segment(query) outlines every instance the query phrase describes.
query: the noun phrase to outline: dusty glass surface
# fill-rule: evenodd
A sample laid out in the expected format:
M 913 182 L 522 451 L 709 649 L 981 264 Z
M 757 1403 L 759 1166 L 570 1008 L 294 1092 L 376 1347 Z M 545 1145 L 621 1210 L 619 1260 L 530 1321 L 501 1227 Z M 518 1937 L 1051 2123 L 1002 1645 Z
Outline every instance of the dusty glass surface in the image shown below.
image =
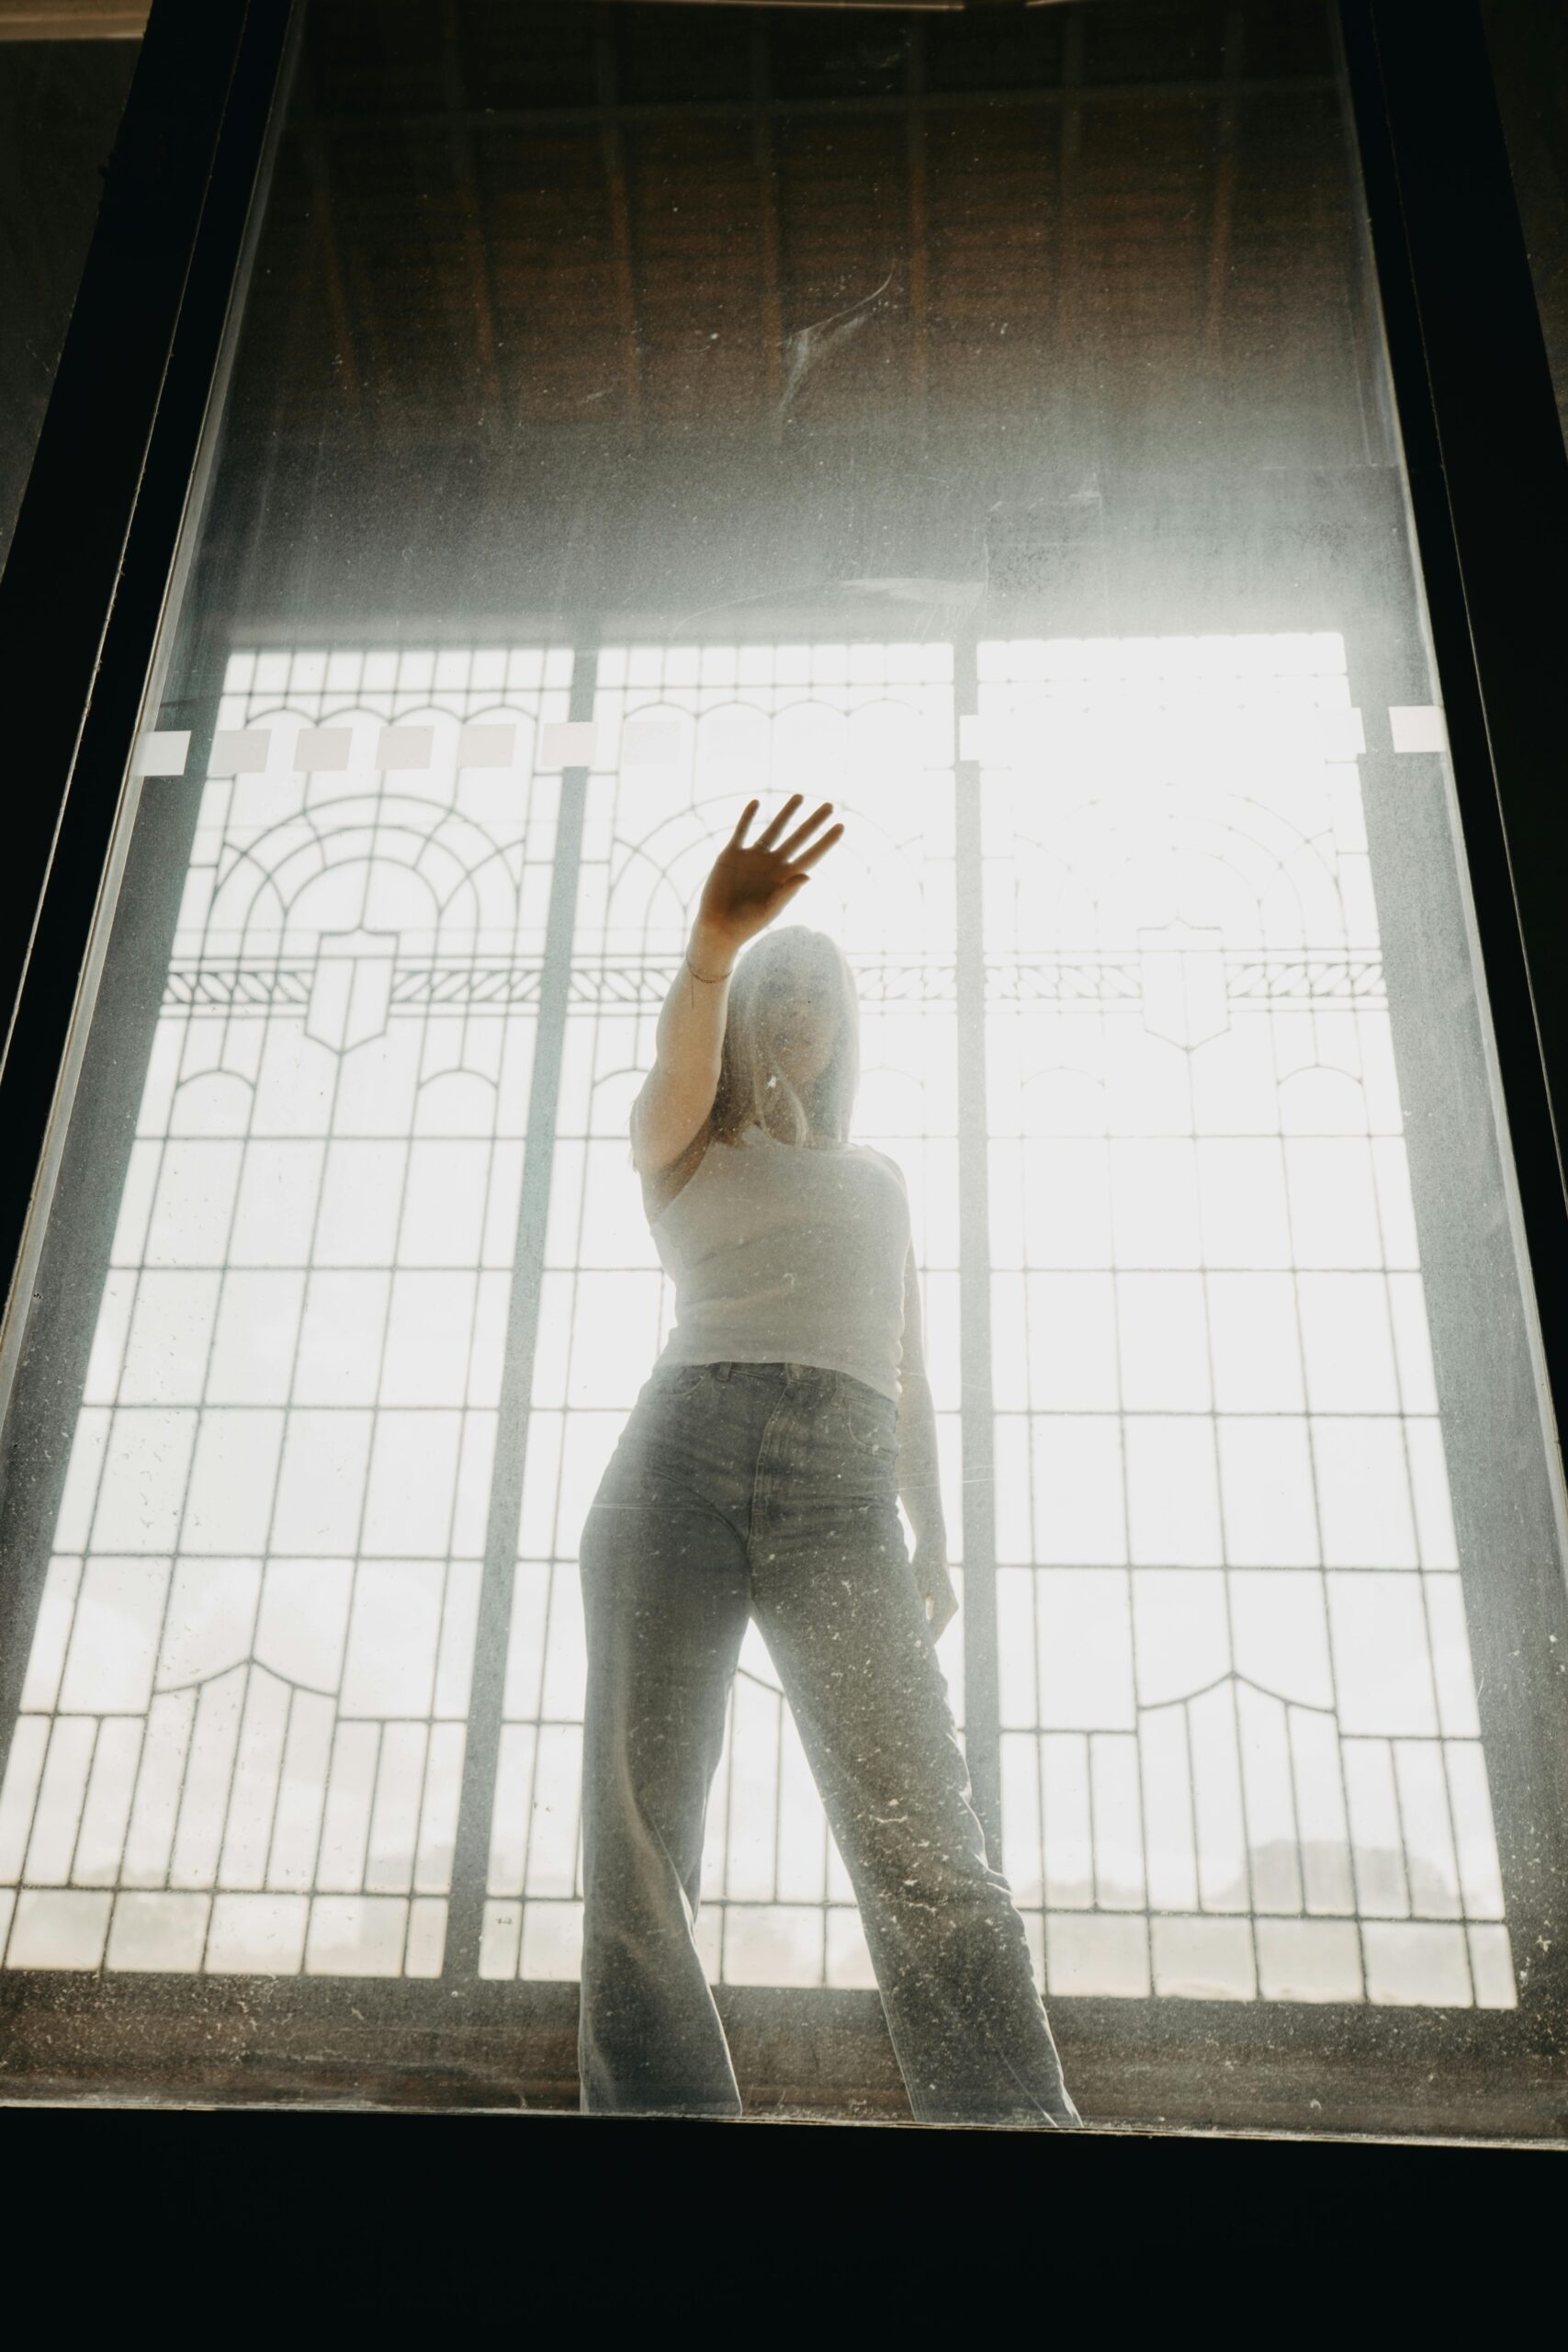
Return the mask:
M 1328 17 L 1319 6 L 1084 6 L 970 16 L 665 6 L 367 9 L 315 0 L 291 96 L 190 592 L 139 754 L 135 833 L 7 1425 L 6 1566 L 14 1668 L 0 1823 L 1 1976 L 25 2070 L 40 2003 L 67 2004 L 76 2078 L 570 2105 L 583 1930 L 581 1531 L 674 1314 L 626 1138 L 707 875 L 747 801 L 831 800 L 845 835 L 780 922 L 840 942 L 860 1001 L 854 1135 L 905 1180 L 957 1616 L 935 1642 L 986 1839 L 1085 2119 L 1348 2130 L 1547 2129 L 1564 1722 L 1561 1523 L 1377 318 Z M 860 1906 L 761 1626 L 748 1627 L 723 1727 L 691 1929 L 750 2104 L 906 2114 Z M 761 1390 L 724 1381 L 726 1426 L 761 1443 Z M 701 1577 L 737 1538 L 711 1508 L 682 1564 Z M 438 2018 L 443 2057 L 422 2079 L 408 2035 Z

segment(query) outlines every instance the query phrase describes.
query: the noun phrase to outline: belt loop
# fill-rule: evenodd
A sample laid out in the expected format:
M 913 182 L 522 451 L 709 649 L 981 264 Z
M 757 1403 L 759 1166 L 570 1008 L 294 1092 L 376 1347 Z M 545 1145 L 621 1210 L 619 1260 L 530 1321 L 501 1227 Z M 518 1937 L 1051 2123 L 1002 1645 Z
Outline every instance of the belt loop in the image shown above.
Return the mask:
M 729 1380 L 733 1370 L 733 1362 L 727 1360 L 721 1360 L 716 1363 L 716 1368 L 719 1379 L 727 1384 Z

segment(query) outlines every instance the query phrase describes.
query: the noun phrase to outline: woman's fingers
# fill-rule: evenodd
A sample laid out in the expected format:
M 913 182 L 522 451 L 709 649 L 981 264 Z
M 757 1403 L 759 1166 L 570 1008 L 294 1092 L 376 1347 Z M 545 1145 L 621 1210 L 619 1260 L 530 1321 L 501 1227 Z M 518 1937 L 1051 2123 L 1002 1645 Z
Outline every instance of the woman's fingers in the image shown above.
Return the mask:
M 834 826 L 817 844 L 795 860 L 796 865 L 802 871 L 808 869 L 822 858 L 835 844 L 844 832 L 844 826 L 841 822 Z
M 728 847 L 739 847 L 744 845 L 744 839 L 747 829 L 761 804 L 754 798 L 748 802 L 730 838 Z
M 832 811 L 832 803 L 824 803 L 784 842 L 779 846 L 779 854 L 787 859 L 792 859 L 795 852 Z
M 803 795 L 797 793 L 793 795 L 750 847 L 757 850 L 772 849 L 785 822 L 801 802 Z

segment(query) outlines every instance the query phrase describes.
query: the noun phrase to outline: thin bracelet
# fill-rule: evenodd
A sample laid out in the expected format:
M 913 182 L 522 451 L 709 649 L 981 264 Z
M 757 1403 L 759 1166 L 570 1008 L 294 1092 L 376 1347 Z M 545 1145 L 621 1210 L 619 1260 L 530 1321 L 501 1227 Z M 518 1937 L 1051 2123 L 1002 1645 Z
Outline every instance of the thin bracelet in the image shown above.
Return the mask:
M 689 953 L 684 953 L 684 960 L 688 970 L 695 979 L 705 984 L 715 985 L 731 976 L 733 967 L 724 974 L 717 976 L 705 976 L 696 972 L 690 963 Z

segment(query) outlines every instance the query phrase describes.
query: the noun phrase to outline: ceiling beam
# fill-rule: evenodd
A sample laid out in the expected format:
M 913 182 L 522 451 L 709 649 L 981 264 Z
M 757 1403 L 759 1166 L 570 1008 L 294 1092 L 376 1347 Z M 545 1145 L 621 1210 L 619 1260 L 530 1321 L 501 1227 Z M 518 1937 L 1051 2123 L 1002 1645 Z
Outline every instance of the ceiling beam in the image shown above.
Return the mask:
M 151 0 L 0 0 L 0 41 L 34 41 L 81 39 L 140 39 L 145 31 Z M 764 0 L 765 6 L 821 8 L 850 6 L 952 13 L 997 6 L 1032 6 L 1059 5 L 1059 0 Z M 755 5 L 755 0 L 686 0 L 686 5 Z
M 1221 355 L 1230 269 L 1236 175 L 1237 108 L 1229 96 L 1221 102 L 1218 111 L 1216 166 L 1210 232 L 1205 341 L 1209 357 L 1217 360 Z M 1238 84 L 1242 74 L 1245 35 L 1245 13 L 1238 2 L 1227 10 L 1224 47 L 1224 67 L 1228 80 Z
M 594 48 L 598 105 L 594 118 L 599 125 L 607 197 L 613 270 L 621 324 L 624 419 L 633 440 L 641 438 L 644 401 L 643 343 L 638 302 L 631 209 L 619 101 L 619 60 L 616 49 L 613 9 L 600 6 Z
M 364 379 L 357 355 L 350 297 L 336 216 L 336 207 L 328 142 L 308 110 L 304 117 L 304 147 L 311 191 L 311 205 L 326 300 L 336 345 L 335 372 L 358 433 L 366 422 Z M 280 371 L 280 390 L 288 378 Z
M 462 221 L 462 234 L 468 271 L 486 428 L 495 436 L 502 431 L 501 379 L 492 269 L 485 228 L 486 213 L 481 196 L 476 130 L 467 107 L 457 0 L 444 0 L 442 28 L 442 77 L 451 130 L 451 153 Z
M 1081 17 L 1067 20 L 1064 39 L 1056 202 L 1056 331 L 1059 348 L 1066 353 L 1073 344 L 1077 323 L 1076 308 L 1078 291 L 1076 277 L 1077 255 L 1072 233 L 1082 132 L 1083 26 Z
M 911 28 L 908 62 L 908 105 L 906 141 L 909 240 L 908 296 L 911 389 L 916 401 L 923 406 L 929 386 L 929 240 L 925 79 L 925 32 L 923 28 Z
M 728 97 L 684 100 L 619 100 L 610 103 L 485 107 L 462 118 L 480 129 L 558 129 L 603 125 L 608 118 L 620 124 L 699 120 L 735 122 L 750 111 L 794 120 L 903 113 L 910 103 L 907 91 L 817 96 Z M 1331 74 L 1282 74 L 1183 81 L 926 90 L 921 104 L 927 114 L 990 108 L 1061 107 L 1087 113 L 1118 106 L 1146 107 L 1209 100 L 1236 102 L 1265 95 L 1286 96 L 1337 92 L 1339 85 Z M 444 127 L 451 118 L 446 109 L 394 107 L 375 114 L 378 124 L 429 129 Z M 730 5 L 730 0 L 684 0 L 685 5 Z M 623 0 L 623 5 L 667 5 L 669 0 Z M 1082 21 L 1068 18 L 1069 40 Z M 359 123 L 365 116 L 356 113 L 342 118 Z
M 147 24 L 150 0 L 0 0 L 0 41 L 48 41 L 70 40 L 141 39 Z
M 767 32 L 760 17 L 754 24 L 751 40 L 751 66 L 754 115 L 753 149 L 759 184 L 759 253 L 763 317 L 763 345 L 767 407 L 775 438 L 783 433 L 783 413 L 784 323 L 782 285 L 782 246 L 780 194 L 772 100 L 771 60 Z

